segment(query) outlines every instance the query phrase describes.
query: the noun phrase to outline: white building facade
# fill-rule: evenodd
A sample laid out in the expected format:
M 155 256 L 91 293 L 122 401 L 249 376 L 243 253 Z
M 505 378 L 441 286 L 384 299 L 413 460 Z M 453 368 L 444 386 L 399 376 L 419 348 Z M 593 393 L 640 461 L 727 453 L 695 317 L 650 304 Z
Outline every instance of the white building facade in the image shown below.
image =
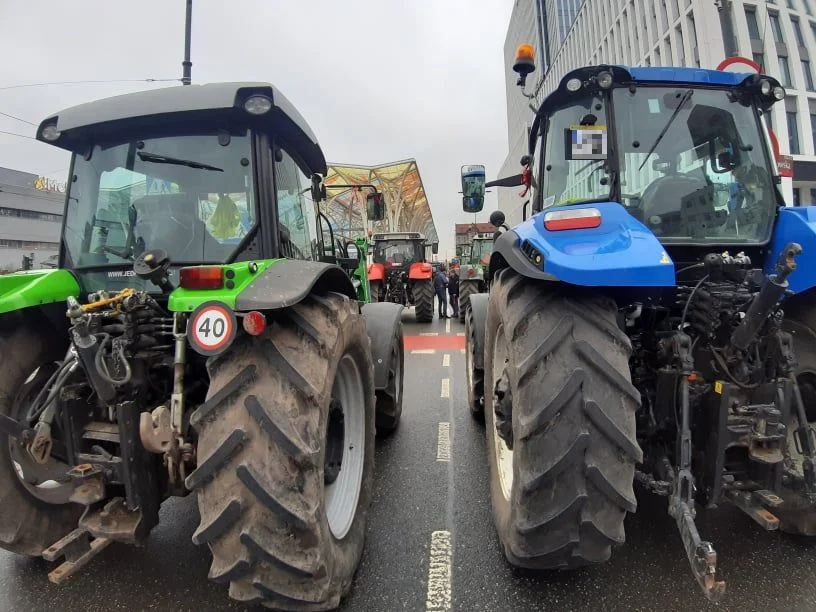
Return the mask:
M 582 66 L 607 63 L 637 66 L 682 66 L 714 69 L 726 58 L 736 56 L 751 58 L 762 66 L 764 72 L 777 78 L 786 88 L 787 98 L 774 106 L 768 122 L 778 138 L 781 153 L 793 155 L 794 178 L 782 180 L 782 191 L 788 205 L 808 205 L 816 201 L 816 0 L 582 0 L 515 0 L 504 48 L 508 118 L 508 156 L 499 174 L 505 176 L 519 173 L 521 156 L 527 152 L 527 135 L 533 116 L 529 103 L 516 85 L 516 75 L 512 70 L 515 48 L 526 41 L 537 50 L 536 71 L 528 77 L 527 91 L 535 93 L 535 106 L 556 88 L 565 73 Z M 518 195 L 513 189 L 499 189 L 499 204 L 504 211 L 519 207 Z M 567 1 L 567 15 L 578 4 L 572 23 L 563 41 L 551 37 L 562 26 Z

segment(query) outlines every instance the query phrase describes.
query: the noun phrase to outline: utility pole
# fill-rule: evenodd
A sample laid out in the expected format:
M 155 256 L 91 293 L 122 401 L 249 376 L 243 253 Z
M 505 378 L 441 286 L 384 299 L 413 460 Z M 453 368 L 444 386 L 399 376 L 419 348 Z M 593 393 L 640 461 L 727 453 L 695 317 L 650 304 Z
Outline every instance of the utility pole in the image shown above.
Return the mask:
M 186 0 L 185 42 L 184 61 L 182 62 L 183 70 L 182 85 L 191 85 L 191 71 L 192 63 L 190 59 L 191 51 L 191 26 L 192 0 Z

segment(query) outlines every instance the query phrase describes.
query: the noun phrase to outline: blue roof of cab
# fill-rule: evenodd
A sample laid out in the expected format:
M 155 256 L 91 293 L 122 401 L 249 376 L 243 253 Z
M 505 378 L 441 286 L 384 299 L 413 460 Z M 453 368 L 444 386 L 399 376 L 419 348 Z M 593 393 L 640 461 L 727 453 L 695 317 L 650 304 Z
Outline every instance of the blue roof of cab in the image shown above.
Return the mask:
M 673 67 L 633 67 L 619 66 L 631 74 L 634 80 L 642 82 L 646 81 L 676 83 L 710 85 L 733 86 L 740 85 L 751 73 L 739 73 L 697 68 Z

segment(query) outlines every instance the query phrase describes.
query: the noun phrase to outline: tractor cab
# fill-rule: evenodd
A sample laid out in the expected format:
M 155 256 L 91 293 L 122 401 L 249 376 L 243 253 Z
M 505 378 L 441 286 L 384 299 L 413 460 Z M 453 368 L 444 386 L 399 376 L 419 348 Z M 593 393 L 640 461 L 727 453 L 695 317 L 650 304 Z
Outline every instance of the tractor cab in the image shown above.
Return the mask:
M 490 261 L 490 257 L 493 251 L 493 236 L 489 237 L 477 237 L 473 239 L 469 247 L 465 250 L 466 263 L 475 266 L 488 266 Z
M 426 244 L 424 236 L 419 233 L 405 233 L 373 234 L 373 254 L 372 259 L 375 264 L 382 264 L 386 269 L 395 268 L 406 268 L 415 263 L 426 261 Z
M 183 284 L 178 271 L 185 266 L 217 265 L 276 258 L 315 260 L 323 251 L 324 238 L 316 217 L 314 201 L 321 198 L 319 183 L 312 178 L 326 172 L 326 162 L 311 130 L 287 100 L 270 85 L 261 83 L 221 83 L 138 93 L 106 99 L 70 108 L 41 122 L 36 138 L 74 154 L 67 194 L 59 267 L 73 272 L 84 292 L 113 291 L 127 287 L 154 292 L 163 291 L 148 274 L 138 275 L 133 266 L 144 253 L 161 252 L 171 287 Z M 328 249 L 335 248 L 326 237 Z

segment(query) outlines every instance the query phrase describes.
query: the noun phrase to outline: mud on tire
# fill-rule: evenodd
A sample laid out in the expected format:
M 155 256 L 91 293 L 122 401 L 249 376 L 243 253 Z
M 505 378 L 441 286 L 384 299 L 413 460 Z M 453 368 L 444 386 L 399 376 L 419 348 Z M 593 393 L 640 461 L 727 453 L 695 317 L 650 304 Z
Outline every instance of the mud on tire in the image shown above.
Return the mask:
M 15 553 L 30 556 L 40 556 L 44 550 L 76 528 L 83 508 L 76 504 L 50 504 L 35 497 L 27 490 L 17 476 L 10 452 L 10 439 L 0 432 L 0 498 L 2 505 L 0 516 L 0 547 Z M 12 413 L 16 398 L 23 388 L 28 378 L 37 368 L 63 356 L 58 352 L 51 352 L 47 347 L 59 344 L 26 326 L 15 327 L 3 326 L 0 330 L 0 413 L 18 419 L 21 415 Z
M 608 560 L 613 545 L 624 543 L 624 515 L 637 509 L 633 486 L 635 463 L 643 460 L 635 435 L 635 412 L 641 396 L 630 382 L 628 362 L 632 344 L 617 326 L 615 304 L 604 297 L 531 282 L 506 268 L 492 288 L 488 311 L 485 359 L 485 417 L 494 519 L 507 559 L 515 566 L 545 569 L 565 569 Z M 499 479 L 493 394 L 497 376 L 506 366 L 512 398 L 513 458 L 510 500 L 506 499 Z M 503 336 L 508 360 L 494 369 L 494 345 Z
M 312 296 L 304 302 L 281 312 L 277 321 L 260 337 L 241 336 L 229 351 L 209 363 L 211 382 L 206 402 L 193 413 L 190 423 L 199 431 L 198 468 L 187 478 L 187 487 L 197 490 L 201 522 L 192 539 L 196 544 L 208 544 L 213 556 L 209 578 L 229 584 L 229 596 L 242 602 L 257 602 L 281 610 L 323 610 L 335 608 L 349 589 L 362 553 L 373 476 L 375 399 L 370 343 L 358 304 L 336 293 L 324 297 Z M 324 493 L 324 465 L 334 380 L 349 355 L 359 371 L 364 407 L 362 482 L 354 516 L 347 533 L 339 539 L 331 532 Z M 344 455 L 342 465 L 347 467 L 348 455 Z
M 470 300 L 470 296 L 476 293 L 479 293 L 479 283 L 475 281 L 460 281 L 459 289 L 460 289 L 458 308 L 459 306 L 459 321 L 465 323 L 466 312 L 469 306 Z
M 413 287 L 413 291 L 416 320 L 419 322 L 429 322 L 433 320 L 434 296 L 433 282 L 430 279 L 414 281 Z

